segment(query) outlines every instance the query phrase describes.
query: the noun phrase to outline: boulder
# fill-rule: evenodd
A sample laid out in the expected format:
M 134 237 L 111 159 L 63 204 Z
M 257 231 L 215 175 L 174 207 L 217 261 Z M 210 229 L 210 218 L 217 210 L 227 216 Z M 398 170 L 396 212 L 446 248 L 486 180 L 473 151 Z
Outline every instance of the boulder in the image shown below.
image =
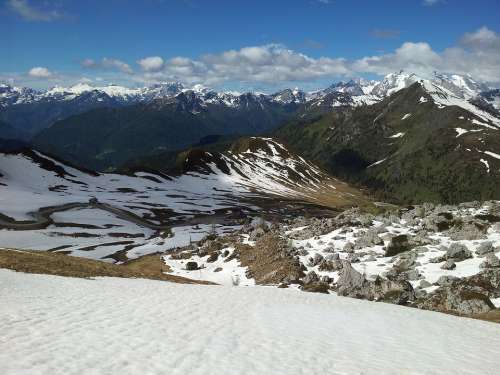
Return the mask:
M 357 239 L 354 245 L 355 249 L 360 249 L 374 246 L 379 245 L 383 245 L 383 240 L 379 237 L 379 233 L 377 228 L 370 228 Z
M 479 256 L 483 256 L 489 253 L 493 253 L 495 249 L 494 250 L 493 244 L 491 241 L 487 241 L 481 243 L 476 251 L 476 254 Z
M 303 282 L 304 284 L 308 284 L 319 281 L 319 278 L 317 274 L 313 271 L 311 271 L 304 277 Z
M 499 268 L 500 266 L 500 259 L 493 253 L 491 253 L 486 255 L 486 258 L 484 262 L 480 264 L 480 267 L 483 268 Z
M 419 287 L 422 288 L 427 288 L 431 286 L 432 286 L 432 284 L 425 280 L 421 280 L 419 284 Z
M 440 277 L 439 278 L 436 282 L 437 285 L 442 286 L 448 286 L 452 285 L 455 281 L 459 280 L 457 277 L 449 275 L 444 275 Z
M 452 270 L 456 268 L 456 266 L 455 262 L 451 259 L 450 259 L 446 261 L 445 262 L 440 268 L 446 270 Z
M 462 261 L 466 259 L 472 258 L 472 254 L 471 252 L 465 245 L 457 243 L 454 243 L 450 245 L 450 246 L 447 250 L 445 255 L 445 259 L 448 260 L 452 259 L 456 262 L 458 262 Z
M 399 235 L 392 237 L 389 243 L 386 248 L 385 255 L 386 256 L 393 256 L 410 250 L 415 246 L 411 244 L 407 235 L 403 234 L 404 235 Z
M 255 241 L 264 235 L 267 232 L 260 226 L 251 231 L 249 235 L 249 240 L 251 241 Z
M 324 259 L 322 255 L 318 253 L 317 252 L 314 256 L 309 258 L 308 260 L 308 264 L 306 264 L 310 267 L 313 267 L 320 264 L 323 260 Z
M 348 261 L 343 261 L 339 279 L 337 282 L 337 291 L 338 295 L 364 299 L 381 301 L 400 304 L 405 304 L 415 298 L 415 293 L 410 283 L 403 281 L 393 281 L 384 279 L 377 277 L 375 281 L 366 280 L 364 276 L 353 268 Z
M 451 313 L 468 316 L 487 312 L 495 308 L 490 299 L 483 294 L 464 289 L 452 287 L 442 287 L 433 292 L 417 300 L 414 306 L 419 308 L 436 311 Z
M 345 252 L 350 253 L 354 252 L 354 248 L 355 246 L 352 242 L 348 242 L 344 245 L 343 250 Z
M 197 262 L 192 261 L 188 261 L 190 262 L 187 262 L 185 268 L 187 271 L 191 271 L 196 270 L 199 268 Z
M 325 260 L 330 261 L 339 260 L 340 258 L 339 254 L 337 253 L 331 253 L 333 254 L 328 254 L 325 258 Z
M 315 283 L 304 284 L 300 289 L 306 292 L 319 293 L 323 293 L 328 294 L 330 288 L 328 283 L 322 282 L 313 282 Z

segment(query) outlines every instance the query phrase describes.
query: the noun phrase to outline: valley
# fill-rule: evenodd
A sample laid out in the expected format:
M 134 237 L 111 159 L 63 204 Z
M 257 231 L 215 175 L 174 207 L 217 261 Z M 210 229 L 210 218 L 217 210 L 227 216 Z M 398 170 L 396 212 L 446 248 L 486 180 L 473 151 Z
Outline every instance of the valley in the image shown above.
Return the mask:
M 384 313 L 409 315 L 417 322 L 430 311 L 496 323 L 500 322 L 500 115 L 491 96 L 481 97 L 473 84 L 456 86 L 457 77 L 426 79 L 400 72 L 377 83 L 358 81 L 335 84 L 320 92 L 306 94 L 294 89 L 269 96 L 249 94 L 231 97 L 205 90 L 174 90 L 162 98 L 121 97 L 133 103 L 76 113 L 39 132 L 31 143 L 8 137 L 0 142 L 0 266 L 3 280 L 14 284 L 22 277 L 27 282 L 54 283 L 57 277 L 90 278 L 103 285 L 127 282 L 176 295 L 178 284 L 207 284 L 232 294 L 249 289 L 248 295 L 273 289 L 275 299 L 304 299 L 324 303 L 348 312 L 358 301 L 342 302 L 342 297 L 368 301 L 367 310 L 386 309 L 386 304 L 398 305 Z M 152 287 L 138 277 L 167 283 Z M 497 329 L 474 321 L 475 330 Z M 78 288 L 78 281 L 69 279 L 67 288 Z M 227 129 L 227 122 L 239 125 L 239 130 Z M 385 369 L 384 365 L 371 367 L 363 364 L 364 368 Z M 494 363 L 483 359 L 486 370 Z M 459 319 L 435 315 L 432 319 Z M 210 295 L 215 292 L 199 289 L 199 293 Z

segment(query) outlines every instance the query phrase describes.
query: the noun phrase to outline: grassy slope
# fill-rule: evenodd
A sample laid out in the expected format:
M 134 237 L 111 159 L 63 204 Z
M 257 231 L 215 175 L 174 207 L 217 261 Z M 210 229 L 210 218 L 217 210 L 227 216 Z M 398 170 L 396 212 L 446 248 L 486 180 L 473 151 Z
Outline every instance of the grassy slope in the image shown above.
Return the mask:
M 382 198 L 411 203 L 427 201 L 442 202 L 454 202 L 478 199 L 500 199 L 500 191 L 497 187 L 500 183 L 500 160 L 490 160 L 490 174 L 479 160 L 485 156 L 474 150 L 500 150 L 500 135 L 498 131 L 476 126 L 458 117 L 472 118 L 471 114 L 458 107 L 448 107 L 440 109 L 431 102 L 420 103 L 420 97 L 428 96 L 418 84 L 395 94 L 377 105 L 332 112 L 312 121 L 294 121 L 278 130 L 276 136 L 287 143 L 294 150 L 319 164 L 333 174 L 350 182 L 370 187 Z M 468 129 L 482 129 L 481 133 L 468 133 L 457 139 L 456 127 Z M 406 133 L 402 138 L 390 138 L 397 133 Z M 387 160 L 373 167 L 368 166 L 383 159 Z M 411 113 L 411 117 L 401 120 L 406 113 Z
M 100 261 L 87 259 L 50 252 L 32 251 L 25 251 L 4 249 L 0 249 L 0 268 L 4 268 L 21 272 L 86 278 L 106 276 L 110 277 L 139 278 L 161 280 L 180 283 L 208 283 L 196 281 L 181 277 L 165 274 L 168 270 L 161 260 L 159 255 L 154 254 L 145 256 L 135 260 L 132 260 L 120 265 L 111 264 Z

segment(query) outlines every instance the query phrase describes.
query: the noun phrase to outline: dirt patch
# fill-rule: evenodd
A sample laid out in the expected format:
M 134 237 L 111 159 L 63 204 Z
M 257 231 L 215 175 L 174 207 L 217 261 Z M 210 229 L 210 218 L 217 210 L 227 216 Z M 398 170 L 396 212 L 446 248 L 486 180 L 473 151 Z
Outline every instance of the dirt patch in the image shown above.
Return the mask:
M 110 264 L 99 261 L 82 258 L 55 253 L 38 251 L 26 251 L 8 250 L 0 249 L 0 268 L 5 268 L 20 272 L 86 278 L 105 276 L 112 277 L 153 279 L 180 283 L 199 284 L 212 284 L 208 282 L 197 281 L 182 277 L 164 274 L 169 269 L 163 263 L 159 254 L 149 255 L 133 260 L 127 262 L 121 265 Z

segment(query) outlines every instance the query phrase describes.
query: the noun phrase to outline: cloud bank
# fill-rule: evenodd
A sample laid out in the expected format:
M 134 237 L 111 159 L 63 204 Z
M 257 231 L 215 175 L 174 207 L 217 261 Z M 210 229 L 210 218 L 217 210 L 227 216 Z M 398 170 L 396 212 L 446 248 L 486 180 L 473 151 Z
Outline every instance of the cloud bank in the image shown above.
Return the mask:
M 401 70 L 413 72 L 423 76 L 431 76 L 435 71 L 468 75 L 478 80 L 494 85 L 500 84 L 500 35 L 485 26 L 473 32 L 466 33 L 452 46 L 440 51 L 433 49 L 429 43 L 418 41 L 407 41 L 391 52 L 349 60 L 341 57 L 312 57 L 279 44 L 269 44 L 230 50 L 215 54 L 207 54 L 194 58 L 179 56 L 168 58 L 158 56 L 146 56 L 136 61 L 134 66 L 118 59 L 105 57 L 100 60 L 86 59 L 80 62 L 81 66 L 108 76 L 114 81 L 144 84 L 166 81 L 178 81 L 188 84 L 201 84 L 214 87 L 235 85 L 244 86 L 262 85 L 270 87 L 313 82 L 323 80 L 353 77 L 365 74 L 383 75 Z M 56 79 L 47 68 L 35 67 L 29 73 L 29 77 Z M 384 31 L 382 36 L 388 36 L 388 32 Z

